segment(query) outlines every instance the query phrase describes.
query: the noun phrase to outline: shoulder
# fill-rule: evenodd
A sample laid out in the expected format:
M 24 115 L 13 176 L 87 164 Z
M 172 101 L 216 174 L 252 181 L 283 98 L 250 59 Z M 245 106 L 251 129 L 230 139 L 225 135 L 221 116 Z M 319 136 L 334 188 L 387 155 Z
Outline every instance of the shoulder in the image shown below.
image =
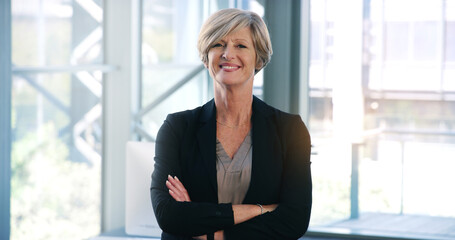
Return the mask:
M 280 136 L 284 139 L 292 138 L 290 139 L 300 138 L 305 139 L 306 142 L 310 142 L 310 135 L 308 130 L 305 124 L 301 118 L 299 114 L 293 114 L 282 111 L 267 104 L 261 100 L 254 96 L 253 106 L 254 110 L 254 114 L 256 114 L 265 121 L 266 121 L 275 126 Z
M 172 125 L 180 125 L 185 124 L 191 122 L 195 120 L 202 107 L 201 106 L 193 109 L 176 112 L 168 114 L 165 121 Z
M 275 121 L 277 123 L 275 124 L 283 125 L 287 125 L 295 123 L 299 123 L 303 124 L 303 120 L 302 122 L 300 115 L 288 113 L 278 109 L 269 105 L 263 101 L 256 97 L 254 97 L 253 104 L 253 111 L 257 114 L 264 118 Z
M 192 109 L 176 112 L 168 114 L 168 115 L 165 121 L 170 123 L 173 125 L 178 125 L 195 123 L 201 121 L 205 121 L 212 115 L 214 103 L 213 99 L 201 106 Z

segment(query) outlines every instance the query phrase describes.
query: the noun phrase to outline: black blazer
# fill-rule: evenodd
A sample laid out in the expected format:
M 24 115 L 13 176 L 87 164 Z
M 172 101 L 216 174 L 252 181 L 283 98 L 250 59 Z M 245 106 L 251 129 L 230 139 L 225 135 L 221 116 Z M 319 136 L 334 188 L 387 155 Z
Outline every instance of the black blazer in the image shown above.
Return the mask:
M 251 179 L 250 185 L 243 204 L 279 204 L 275 211 L 263 214 L 243 223 L 234 225 L 233 213 L 231 204 L 218 204 L 216 169 L 216 108 L 213 99 L 201 107 L 168 115 L 156 136 L 155 165 L 152 176 L 151 195 L 154 211 L 159 225 L 163 231 L 162 239 L 191 239 L 190 236 L 198 236 L 224 229 L 225 239 L 297 239 L 305 233 L 309 223 L 312 200 L 312 186 L 310 168 L 310 156 L 311 148 L 310 137 L 307 129 L 299 116 L 282 112 L 253 97 L 252 131 L 253 153 Z M 187 189 L 192 202 L 176 202 L 169 194 L 165 183 L 168 175 L 177 176 Z

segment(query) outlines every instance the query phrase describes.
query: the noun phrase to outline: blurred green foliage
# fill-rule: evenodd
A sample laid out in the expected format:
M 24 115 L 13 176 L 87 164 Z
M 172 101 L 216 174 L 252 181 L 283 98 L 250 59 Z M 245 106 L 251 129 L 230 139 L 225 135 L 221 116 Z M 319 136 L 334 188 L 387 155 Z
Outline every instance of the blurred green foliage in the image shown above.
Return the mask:
M 85 163 L 72 162 L 68 160 L 68 147 L 58 137 L 53 123 L 47 123 L 37 132 L 29 133 L 23 138 L 13 143 L 12 151 L 11 206 L 11 239 L 33 239 L 37 240 L 66 239 L 84 239 L 98 234 L 100 230 L 100 193 L 100 187 L 101 177 L 99 165 L 90 166 Z

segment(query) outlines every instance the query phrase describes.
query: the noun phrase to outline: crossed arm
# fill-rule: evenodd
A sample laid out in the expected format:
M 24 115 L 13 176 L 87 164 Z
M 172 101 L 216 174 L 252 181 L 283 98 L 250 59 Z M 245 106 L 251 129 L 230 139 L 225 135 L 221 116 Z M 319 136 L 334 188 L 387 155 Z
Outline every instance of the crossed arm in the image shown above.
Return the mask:
M 185 133 L 178 124 L 169 124 L 176 121 L 169 117 L 159 131 L 156 144 L 155 161 L 155 167 L 152 177 L 151 195 L 153 206 L 159 225 L 165 233 L 187 236 L 200 236 L 203 240 L 205 234 L 216 232 L 217 239 L 274 239 L 297 239 L 304 234 L 308 226 L 311 209 L 311 184 L 310 159 L 310 141 L 308 133 L 302 121 L 293 121 L 285 126 L 287 130 L 286 147 L 284 154 L 283 170 L 281 176 L 279 206 L 275 205 L 266 206 L 264 210 L 269 212 L 261 215 L 260 207 L 254 204 L 236 205 L 222 203 L 218 204 L 208 201 L 191 201 L 188 193 L 182 183 L 175 178 L 169 178 L 168 174 L 175 176 L 182 176 L 181 166 L 179 161 L 181 152 L 176 150 L 182 146 L 192 146 L 191 142 L 181 142 Z M 194 184 L 202 184 L 196 181 L 187 187 L 190 191 L 195 188 Z M 205 184 L 197 188 L 198 191 L 207 189 Z M 191 196 L 200 196 L 195 191 Z
M 237 204 L 232 206 L 234 217 L 234 224 L 238 224 L 249 220 L 266 212 L 270 212 L 274 210 L 279 204 L 263 205 L 263 206 L 248 204 Z M 173 197 L 173 199 L 179 202 L 192 202 L 187 191 L 184 186 L 176 176 L 172 178 L 169 174 L 167 179 L 166 184 L 169 190 L 169 194 Z M 224 239 L 224 230 L 220 230 L 214 233 L 214 237 L 216 240 L 220 239 L 220 240 Z M 197 239 L 207 239 L 207 235 L 201 235 L 203 236 L 194 237 Z

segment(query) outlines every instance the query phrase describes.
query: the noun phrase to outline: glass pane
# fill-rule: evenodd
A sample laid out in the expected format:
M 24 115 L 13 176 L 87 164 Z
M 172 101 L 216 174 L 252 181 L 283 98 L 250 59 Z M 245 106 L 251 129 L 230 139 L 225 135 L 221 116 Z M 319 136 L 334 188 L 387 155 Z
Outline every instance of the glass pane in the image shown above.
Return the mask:
M 101 121 L 101 105 L 100 98 L 96 96 L 74 76 L 63 74 L 47 74 L 29 75 L 17 74 L 13 76 L 13 112 L 12 183 L 11 216 L 12 222 L 11 239 L 80 239 L 96 235 L 100 230 L 101 145 L 102 132 Z
M 445 13 L 446 22 L 445 31 L 445 43 L 446 47 L 445 52 L 445 60 L 444 73 L 443 71 L 444 77 L 444 84 L 443 89 L 446 91 L 455 91 L 455 0 L 446 0 Z
M 385 45 L 385 57 L 387 61 L 399 61 L 399 60 L 403 61 L 409 59 L 409 34 L 410 36 L 409 29 L 409 23 L 405 22 L 387 22 L 385 25 L 385 36 L 386 40 Z
M 144 3 L 143 13 L 142 50 L 143 68 L 142 85 L 142 106 L 144 107 L 151 103 L 168 90 L 172 88 L 177 84 L 181 85 L 181 81 L 190 73 L 202 65 L 196 47 L 198 32 L 204 16 L 204 12 L 203 4 L 191 4 L 187 1 L 162 1 L 146 0 Z M 202 103 L 202 98 L 207 95 L 207 89 L 204 90 L 204 82 L 205 74 L 197 74 L 196 78 L 181 86 L 184 88 L 191 88 L 197 91 L 192 94 L 186 91 L 177 91 L 188 93 L 181 96 L 174 97 L 172 101 L 165 101 L 159 104 L 152 110 L 153 114 L 149 114 L 143 119 L 142 123 L 146 130 L 154 135 L 168 113 L 196 107 Z M 206 71 L 201 68 L 201 73 Z
M 335 61 L 324 65 L 312 58 L 310 64 L 310 117 L 309 126 L 313 144 L 312 167 L 314 188 L 312 217 L 310 227 L 314 231 L 343 232 L 358 235 L 428 239 L 455 239 L 455 210 L 452 206 L 455 199 L 455 191 L 446 184 L 455 181 L 452 172 L 455 163 L 451 157 L 455 154 L 455 102 L 439 93 L 454 88 L 453 64 L 448 60 L 441 66 L 441 53 L 450 51 L 449 35 L 453 14 L 446 13 L 454 1 L 446 1 L 446 10 L 441 1 L 375 0 L 365 0 L 362 15 L 365 19 L 361 22 L 350 22 L 350 26 L 361 25 L 364 46 L 362 61 L 339 63 Z M 347 18 L 334 17 L 333 21 L 334 31 L 320 33 L 337 43 L 345 31 L 337 28 L 346 24 Z M 334 59 L 342 58 L 336 54 L 344 52 L 357 53 L 357 46 L 333 44 Z M 336 74 L 340 66 L 344 69 L 361 68 L 357 85 L 352 85 L 353 75 Z M 332 2 L 325 0 L 325 6 L 319 2 L 311 7 L 312 13 L 330 12 Z M 325 48 L 331 43 L 314 37 L 310 40 L 322 42 L 310 45 Z M 357 136 L 349 121 L 361 126 L 361 134 Z M 446 19 L 445 31 L 441 31 L 444 10 Z M 313 25 L 321 24 L 321 19 L 312 18 Z M 327 56 L 322 55 L 322 62 L 327 61 Z M 336 47 L 351 48 L 339 51 Z M 360 98 L 349 97 L 360 93 Z M 326 16 L 325 25 L 330 17 Z M 446 38 L 445 45 L 440 43 Z
M 207 86 L 203 86 L 208 83 L 204 73 L 199 73 L 200 76 L 197 76 L 189 82 L 184 85 L 177 90 L 172 94 L 166 97 L 164 101 L 149 112 L 142 118 L 142 122 L 143 126 L 152 136 L 156 136 L 160 126 L 167 115 L 168 114 L 173 112 L 182 111 L 182 107 L 188 106 L 184 109 L 194 108 L 195 107 L 204 104 L 200 96 L 207 95 Z
M 443 75 L 444 80 L 443 87 L 444 91 L 455 91 L 455 1 L 451 1 L 453 2 L 452 13 L 452 20 L 446 22 L 446 38 L 445 43 L 446 47 L 445 52 L 445 62 L 444 66 Z
M 15 68 L 12 81 L 12 122 L 13 134 L 11 168 L 11 239 L 86 239 L 99 233 L 100 229 L 101 172 L 102 106 L 102 73 L 98 71 L 88 71 L 53 73 L 38 69 L 38 73 L 27 73 L 26 67 L 30 66 L 81 65 L 102 63 L 102 18 L 103 14 L 101 1 L 75 1 L 57 0 L 53 1 L 12 1 L 12 58 Z
M 100 0 L 90 1 L 76 1 L 57 0 L 53 1 L 12 1 L 12 20 L 13 24 L 12 39 L 12 50 L 13 54 L 12 59 L 13 65 L 20 66 L 36 66 L 102 63 L 102 5 Z
M 438 50 L 439 46 L 437 42 L 438 38 L 437 27 L 438 27 L 438 23 L 434 21 L 429 21 L 427 22 L 416 22 L 414 26 L 414 40 L 413 38 L 414 46 L 413 50 L 414 54 L 414 59 L 417 61 L 437 61 Z
M 446 62 L 448 62 L 455 63 L 455 20 L 453 21 L 447 21 L 446 24 L 446 38 L 445 42 L 446 46 L 445 57 Z
M 321 34 L 322 30 L 322 23 L 318 22 L 313 22 L 311 25 L 311 41 L 312 45 L 310 49 L 311 53 L 310 57 L 312 61 L 321 61 L 322 59 L 322 42 L 323 42 L 321 38 L 322 38 Z

